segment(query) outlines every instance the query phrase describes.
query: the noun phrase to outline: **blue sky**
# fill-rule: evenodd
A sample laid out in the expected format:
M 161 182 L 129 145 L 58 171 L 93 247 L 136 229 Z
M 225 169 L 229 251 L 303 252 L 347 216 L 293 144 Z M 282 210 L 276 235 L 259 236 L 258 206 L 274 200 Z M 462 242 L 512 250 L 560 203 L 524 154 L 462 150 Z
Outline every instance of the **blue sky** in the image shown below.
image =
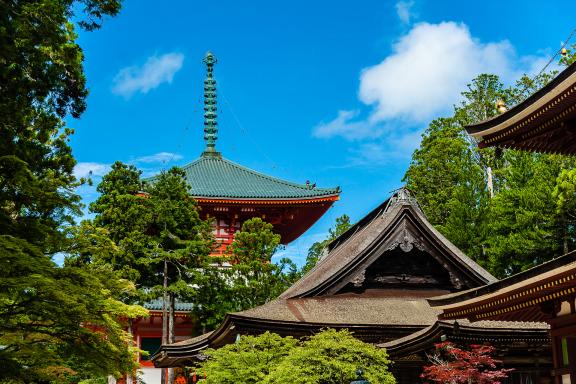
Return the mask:
M 201 60 L 208 49 L 220 60 L 215 69 L 218 91 L 220 129 L 217 148 L 229 159 L 262 172 L 296 182 L 313 181 L 320 187 L 342 187 L 341 199 L 313 228 L 281 252 L 301 265 L 312 242 L 322 239 L 337 216 L 346 213 L 357 221 L 398 187 L 429 120 L 449 113 L 467 83 L 479 73 L 488 72 L 500 75 L 509 84 L 523 73 L 538 73 L 575 27 L 576 2 L 572 1 L 358 1 L 174 1 L 127 0 L 120 15 L 107 21 L 102 29 L 91 33 L 80 32 L 79 42 L 84 50 L 89 89 L 88 109 L 80 119 L 68 122 L 76 131 L 71 143 L 78 162 L 76 174 L 83 177 L 91 170 L 95 183 L 115 160 L 133 163 L 149 175 L 174 165 L 183 165 L 197 158 L 203 150 L 202 81 L 206 71 Z M 83 186 L 78 191 L 88 203 L 97 196 L 94 187 Z

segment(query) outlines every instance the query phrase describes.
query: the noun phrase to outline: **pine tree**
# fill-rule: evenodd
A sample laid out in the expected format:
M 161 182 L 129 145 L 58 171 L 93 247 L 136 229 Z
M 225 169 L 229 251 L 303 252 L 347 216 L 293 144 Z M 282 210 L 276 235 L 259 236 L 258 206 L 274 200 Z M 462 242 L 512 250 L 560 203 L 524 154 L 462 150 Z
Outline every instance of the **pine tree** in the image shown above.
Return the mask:
M 298 279 L 299 275 L 296 266 L 291 260 L 284 258 L 275 263 L 270 260 L 280 246 L 280 235 L 274 233 L 272 225 L 257 217 L 244 221 L 240 231 L 236 233 L 226 258 L 217 257 L 213 258 L 211 263 L 204 268 L 203 275 L 206 283 L 201 285 L 195 296 L 189 300 L 197 305 L 195 312 L 204 331 L 213 329 L 221 323 L 227 313 L 236 312 L 252 308 L 270 301 L 277 297 Z
M 430 222 L 434 225 L 456 245 L 466 253 L 479 256 L 483 230 L 483 219 L 488 197 L 483 170 L 477 160 L 477 155 L 471 147 L 460 124 L 453 118 L 441 118 L 433 121 L 425 132 L 419 149 L 415 150 L 410 167 L 403 178 L 407 186 L 415 195 Z
M 433 224 L 456 245 L 497 276 L 502 277 L 531 267 L 569 249 L 574 242 L 571 237 L 573 225 L 568 211 L 559 208 L 552 194 L 557 184 L 557 179 L 563 168 L 573 166 L 574 161 L 565 157 L 491 148 L 478 150 L 475 142 L 463 131 L 465 126 L 495 116 L 497 100 L 503 100 L 508 106 L 518 103 L 552 79 L 555 73 L 543 73 L 533 78 L 523 76 L 513 87 L 505 88 L 495 75 L 481 75 L 472 81 L 463 93 L 463 102 L 455 108 L 454 116 L 433 121 L 424 134 L 420 148 L 414 152 L 411 165 L 404 178 L 409 188 L 414 191 L 425 213 Z
M 0 346 L 0 381 L 15 383 L 77 382 L 83 379 L 130 372 L 134 367 L 134 353 L 118 319 L 124 317 L 142 316 L 147 313 L 140 308 L 125 305 L 117 298 L 133 289 L 126 281 L 119 280 L 106 269 L 90 270 L 74 265 L 57 266 L 52 259 L 55 254 L 72 250 L 67 230 L 80 210 L 79 198 L 73 191 L 78 184 L 73 175 L 74 160 L 68 141 L 73 130 L 64 124 L 64 116 L 79 117 L 86 107 L 86 82 L 82 65 L 83 55 L 77 43 L 74 25 L 69 21 L 78 4 L 74 1 L 52 0 L 38 1 L 9 1 L 0 3 L 0 63 L 0 191 Z M 121 4 L 114 0 L 105 2 L 88 0 L 82 2 L 86 8 L 78 14 L 80 25 L 89 30 L 97 28 L 104 16 L 117 14 Z

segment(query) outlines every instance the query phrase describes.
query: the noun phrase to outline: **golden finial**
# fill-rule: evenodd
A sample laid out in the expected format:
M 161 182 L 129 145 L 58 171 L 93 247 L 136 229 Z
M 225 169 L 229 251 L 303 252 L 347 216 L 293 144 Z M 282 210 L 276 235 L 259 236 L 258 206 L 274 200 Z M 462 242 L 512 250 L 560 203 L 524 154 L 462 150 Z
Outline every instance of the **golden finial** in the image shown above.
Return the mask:
M 507 108 L 505 102 L 502 100 L 498 100 L 496 104 L 497 111 L 501 114 L 507 111 Z

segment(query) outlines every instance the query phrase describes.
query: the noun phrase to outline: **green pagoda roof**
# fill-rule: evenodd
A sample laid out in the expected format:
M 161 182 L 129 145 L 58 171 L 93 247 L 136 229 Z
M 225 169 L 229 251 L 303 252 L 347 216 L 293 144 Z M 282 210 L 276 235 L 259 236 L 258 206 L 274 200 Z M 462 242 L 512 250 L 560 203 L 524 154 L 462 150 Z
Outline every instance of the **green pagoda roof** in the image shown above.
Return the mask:
M 182 168 L 185 172 L 185 177 L 188 184 L 190 193 L 193 197 L 200 198 L 251 200 L 287 200 L 316 199 L 324 197 L 337 197 L 341 191 L 339 187 L 326 189 L 316 188 L 314 183 L 298 184 L 271 177 L 242 166 L 224 158 L 216 149 L 216 143 L 218 136 L 217 107 L 216 81 L 213 75 L 214 66 L 218 61 L 212 53 L 208 52 L 203 61 L 206 65 L 206 77 L 204 81 L 204 138 L 206 146 L 200 158 Z M 154 177 L 148 180 L 153 182 Z
M 182 168 L 185 172 L 185 176 L 190 188 L 190 194 L 194 197 L 207 198 L 256 199 L 301 199 L 325 197 L 338 195 L 340 191 L 339 187 L 333 188 L 317 188 L 311 184 L 299 184 L 272 177 L 255 171 L 228 160 L 215 153 L 210 155 L 205 153 L 198 159 Z

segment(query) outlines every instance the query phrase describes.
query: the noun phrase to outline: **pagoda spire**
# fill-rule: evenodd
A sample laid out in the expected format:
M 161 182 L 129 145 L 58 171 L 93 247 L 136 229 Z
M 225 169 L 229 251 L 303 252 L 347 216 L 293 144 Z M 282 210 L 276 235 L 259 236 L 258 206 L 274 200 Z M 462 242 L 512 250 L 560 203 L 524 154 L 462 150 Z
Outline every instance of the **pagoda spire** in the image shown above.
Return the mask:
M 202 61 L 206 64 L 207 73 L 204 82 L 204 139 L 206 143 L 206 147 L 203 154 L 208 156 L 213 155 L 219 155 L 215 148 L 215 144 L 217 139 L 217 133 L 218 129 L 217 124 L 217 111 L 216 88 L 216 82 L 213 76 L 214 65 L 218 62 L 216 58 L 209 50 Z

